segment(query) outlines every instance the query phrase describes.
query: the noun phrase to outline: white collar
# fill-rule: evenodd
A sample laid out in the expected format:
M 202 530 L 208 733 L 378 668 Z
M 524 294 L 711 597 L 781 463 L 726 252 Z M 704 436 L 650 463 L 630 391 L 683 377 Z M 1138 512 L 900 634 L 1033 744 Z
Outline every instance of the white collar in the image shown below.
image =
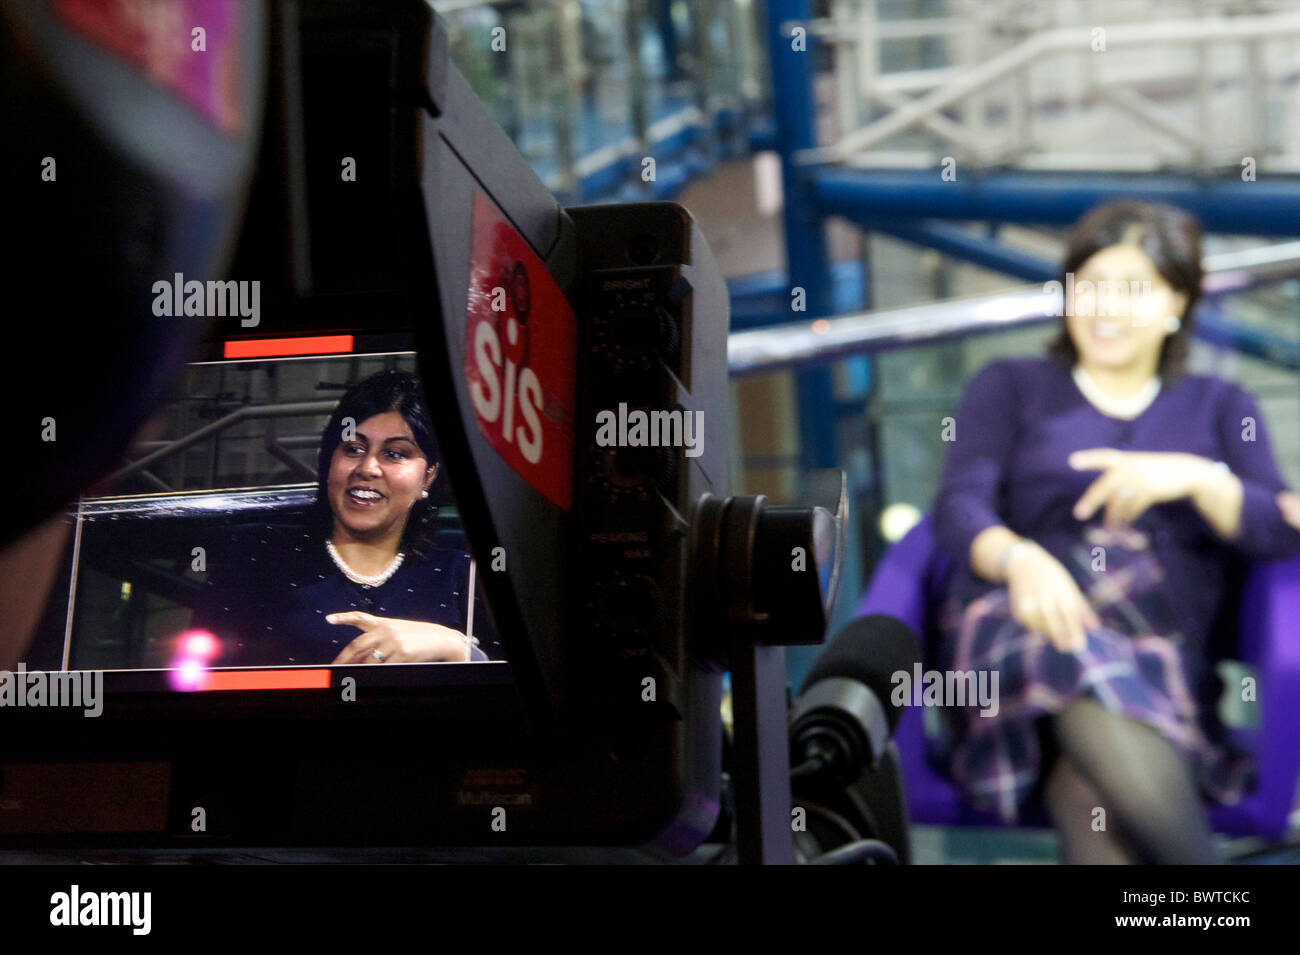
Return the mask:
M 1154 377 L 1135 395 L 1127 399 L 1116 399 L 1105 394 L 1078 364 L 1073 368 L 1072 377 L 1079 389 L 1091 404 L 1104 414 L 1113 417 L 1128 419 L 1135 418 L 1148 408 L 1161 390 L 1161 381 L 1158 375 Z

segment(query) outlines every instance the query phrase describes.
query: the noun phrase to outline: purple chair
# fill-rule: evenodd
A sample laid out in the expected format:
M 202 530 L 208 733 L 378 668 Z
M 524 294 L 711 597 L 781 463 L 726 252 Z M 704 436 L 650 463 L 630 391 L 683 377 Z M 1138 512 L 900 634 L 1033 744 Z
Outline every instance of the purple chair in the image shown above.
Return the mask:
M 1250 569 L 1240 603 L 1237 650 L 1233 657 L 1253 667 L 1258 677 L 1257 697 L 1262 710 L 1259 729 L 1239 732 L 1236 737 L 1258 757 L 1259 787 L 1234 806 L 1213 806 L 1210 822 L 1217 833 L 1281 838 L 1286 830 L 1300 775 L 1300 557 L 1286 561 L 1257 564 Z M 952 568 L 952 561 L 936 548 L 928 515 L 884 555 L 858 608 L 859 615 L 888 614 L 910 625 L 926 645 L 938 638 L 934 612 Z M 1001 826 L 998 816 L 975 810 L 966 803 L 943 769 L 937 770 L 928 760 L 922 707 L 907 707 L 896 732 L 912 821 L 923 824 Z M 1022 825 L 1050 825 L 1044 806 L 1036 803 L 1025 807 Z

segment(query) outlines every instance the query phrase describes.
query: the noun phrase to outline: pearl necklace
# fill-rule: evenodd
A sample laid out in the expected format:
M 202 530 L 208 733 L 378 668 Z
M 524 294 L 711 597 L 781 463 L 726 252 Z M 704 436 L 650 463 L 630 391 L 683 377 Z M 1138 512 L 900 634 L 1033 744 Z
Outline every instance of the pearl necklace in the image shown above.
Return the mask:
M 376 587 L 381 585 L 391 578 L 401 565 L 404 559 L 404 553 L 399 551 L 387 568 L 379 574 L 371 576 L 362 575 L 355 572 L 346 564 L 338 553 L 331 540 L 326 540 L 326 546 L 327 552 L 337 567 L 349 580 L 365 586 Z
M 1077 386 L 1091 404 L 1107 416 L 1129 419 L 1135 418 L 1148 408 L 1161 389 L 1161 379 L 1157 376 L 1150 380 L 1138 394 L 1126 399 L 1117 399 L 1105 394 L 1086 373 L 1081 366 L 1075 365 L 1072 375 Z

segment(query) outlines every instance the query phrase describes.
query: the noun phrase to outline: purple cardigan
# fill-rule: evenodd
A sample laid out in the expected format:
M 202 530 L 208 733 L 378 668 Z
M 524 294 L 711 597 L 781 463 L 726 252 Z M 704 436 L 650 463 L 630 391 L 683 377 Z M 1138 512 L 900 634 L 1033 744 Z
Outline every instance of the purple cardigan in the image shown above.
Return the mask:
M 1284 488 L 1256 400 L 1238 385 L 1209 376 L 1187 375 L 1165 384 L 1151 405 L 1134 420 L 1113 419 L 1096 409 L 1077 388 L 1067 367 L 1052 358 L 1004 358 L 989 363 L 967 385 L 955 416 L 955 431 L 933 511 L 937 544 L 959 567 L 948 592 L 965 602 L 995 587 L 969 570 L 969 548 L 977 533 L 998 523 L 1034 540 L 1067 565 L 1069 548 L 1082 542 L 1084 525 L 1071 515 L 1074 504 L 1100 472 L 1071 470 L 1066 459 L 1075 450 L 1098 448 L 1191 453 L 1225 463 L 1244 484 L 1240 537 L 1229 544 L 1221 540 L 1186 499 L 1152 506 L 1137 520 L 1136 528 L 1146 532 L 1167 573 L 1167 591 L 1184 618 L 1184 633 L 1192 647 L 1201 647 L 1224 595 L 1224 577 L 1234 556 L 1254 560 L 1281 559 L 1300 552 L 1300 531 L 1285 523 L 1274 498 Z M 1100 509 L 1088 523 L 1101 523 L 1105 513 Z

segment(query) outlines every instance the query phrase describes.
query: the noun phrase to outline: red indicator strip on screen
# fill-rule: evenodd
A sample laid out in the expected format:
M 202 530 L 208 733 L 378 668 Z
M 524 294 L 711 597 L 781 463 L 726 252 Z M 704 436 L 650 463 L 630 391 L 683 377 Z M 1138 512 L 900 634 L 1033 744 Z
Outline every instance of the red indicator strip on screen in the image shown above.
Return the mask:
M 254 358 L 337 353 L 351 353 L 354 349 L 354 335 L 343 335 L 225 341 L 224 346 L 224 358 Z
M 204 681 L 199 688 L 203 690 L 277 690 L 300 689 L 329 689 L 331 671 L 327 669 L 298 670 L 207 671 L 204 675 Z

